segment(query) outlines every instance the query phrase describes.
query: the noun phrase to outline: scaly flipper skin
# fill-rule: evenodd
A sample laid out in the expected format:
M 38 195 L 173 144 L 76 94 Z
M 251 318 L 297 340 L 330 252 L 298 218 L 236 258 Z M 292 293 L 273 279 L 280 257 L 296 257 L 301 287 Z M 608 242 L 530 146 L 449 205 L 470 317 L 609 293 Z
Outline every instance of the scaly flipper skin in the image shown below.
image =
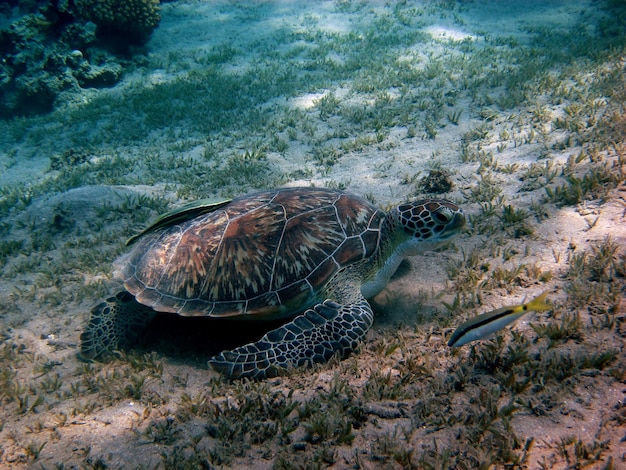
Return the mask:
M 138 303 L 130 293 L 123 291 L 92 308 L 90 320 L 85 330 L 80 336 L 81 344 L 80 359 L 86 361 L 98 360 L 103 361 L 110 359 L 120 350 L 126 349 L 134 344 L 154 317 L 156 311 Z
M 327 300 L 307 310 L 290 322 L 268 333 L 257 342 L 248 344 L 229 351 L 225 351 L 209 360 L 209 365 L 215 370 L 231 378 L 247 378 L 261 379 L 278 376 L 284 369 L 328 361 L 333 355 L 337 354 L 343 357 L 355 349 L 364 338 L 373 321 L 373 314 L 370 306 L 363 297 L 354 303 L 343 305 Z

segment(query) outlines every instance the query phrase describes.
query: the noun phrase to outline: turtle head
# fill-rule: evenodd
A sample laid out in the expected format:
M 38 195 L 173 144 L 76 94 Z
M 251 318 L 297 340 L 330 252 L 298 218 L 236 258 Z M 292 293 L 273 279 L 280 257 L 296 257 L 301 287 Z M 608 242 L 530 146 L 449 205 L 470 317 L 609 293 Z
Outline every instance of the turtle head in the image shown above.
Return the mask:
M 464 226 L 466 221 L 463 212 L 456 204 L 444 199 L 426 199 L 399 205 L 388 212 L 386 222 L 386 233 L 383 237 L 382 262 L 378 270 L 371 280 L 362 284 L 361 291 L 366 298 L 370 298 L 380 293 L 405 257 L 415 255 L 425 250 L 432 249 L 459 233 Z
M 445 199 L 427 199 L 399 205 L 393 212 L 397 228 L 411 238 L 402 244 L 408 252 L 417 252 L 424 248 L 432 248 L 433 244 L 447 240 L 458 234 L 464 226 L 466 221 L 462 209 L 455 204 Z

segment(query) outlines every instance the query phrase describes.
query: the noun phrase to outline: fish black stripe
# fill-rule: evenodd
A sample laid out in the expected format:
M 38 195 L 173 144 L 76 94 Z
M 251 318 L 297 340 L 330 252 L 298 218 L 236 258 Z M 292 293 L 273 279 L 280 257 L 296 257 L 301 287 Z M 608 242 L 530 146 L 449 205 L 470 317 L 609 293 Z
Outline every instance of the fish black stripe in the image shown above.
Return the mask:
M 461 338 L 469 332 L 479 328 L 501 318 L 511 314 L 515 312 L 515 307 L 511 307 L 499 313 L 495 314 L 486 315 L 485 318 L 479 320 L 473 323 L 466 325 L 463 330 L 457 330 L 450 340 L 448 344 L 451 345 L 457 342 Z M 475 320 L 479 319 L 477 317 Z
M 497 314 L 495 313 L 484 318 L 472 325 L 471 324 L 472 329 L 485 325 L 492 322 L 492 321 L 497 320 L 503 317 L 511 314 L 515 312 L 515 308 L 509 308 Z

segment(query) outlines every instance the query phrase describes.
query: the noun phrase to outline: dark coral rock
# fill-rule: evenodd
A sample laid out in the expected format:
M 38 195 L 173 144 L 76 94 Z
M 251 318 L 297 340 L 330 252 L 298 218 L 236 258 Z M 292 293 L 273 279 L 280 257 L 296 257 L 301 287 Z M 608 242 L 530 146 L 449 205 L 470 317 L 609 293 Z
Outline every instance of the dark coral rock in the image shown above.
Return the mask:
M 118 81 L 122 73 L 122 66 L 116 63 L 108 63 L 102 66 L 89 65 L 89 66 L 81 69 L 76 75 L 76 77 L 82 87 L 95 87 L 95 88 L 112 86 Z
M 444 170 L 430 170 L 428 175 L 421 179 L 418 183 L 418 189 L 423 192 L 431 194 L 441 194 L 449 192 L 453 188 L 453 183 L 448 172 Z

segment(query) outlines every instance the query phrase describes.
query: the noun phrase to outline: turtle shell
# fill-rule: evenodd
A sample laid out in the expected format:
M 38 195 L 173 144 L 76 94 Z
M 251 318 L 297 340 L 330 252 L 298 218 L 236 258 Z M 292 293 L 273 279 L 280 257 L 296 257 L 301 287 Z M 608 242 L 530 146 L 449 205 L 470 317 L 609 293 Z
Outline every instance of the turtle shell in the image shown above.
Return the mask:
M 382 224 L 386 214 L 362 198 L 334 190 L 318 188 L 289 188 L 261 192 L 225 203 L 210 206 L 209 212 L 198 215 L 198 210 L 191 211 L 189 217 L 174 216 L 169 223 L 160 222 L 135 240 L 133 250 L 119 261 L 117 274 L 124 280 L 125 287 L 141 303 L 160 311 L 189 316 L 208 316 L 223 317 L 245 315 L 257 315 L 272 318 L 294 315 L 317 302 L 324 287 L 342 268 L 373 256 L 379 249 Z

